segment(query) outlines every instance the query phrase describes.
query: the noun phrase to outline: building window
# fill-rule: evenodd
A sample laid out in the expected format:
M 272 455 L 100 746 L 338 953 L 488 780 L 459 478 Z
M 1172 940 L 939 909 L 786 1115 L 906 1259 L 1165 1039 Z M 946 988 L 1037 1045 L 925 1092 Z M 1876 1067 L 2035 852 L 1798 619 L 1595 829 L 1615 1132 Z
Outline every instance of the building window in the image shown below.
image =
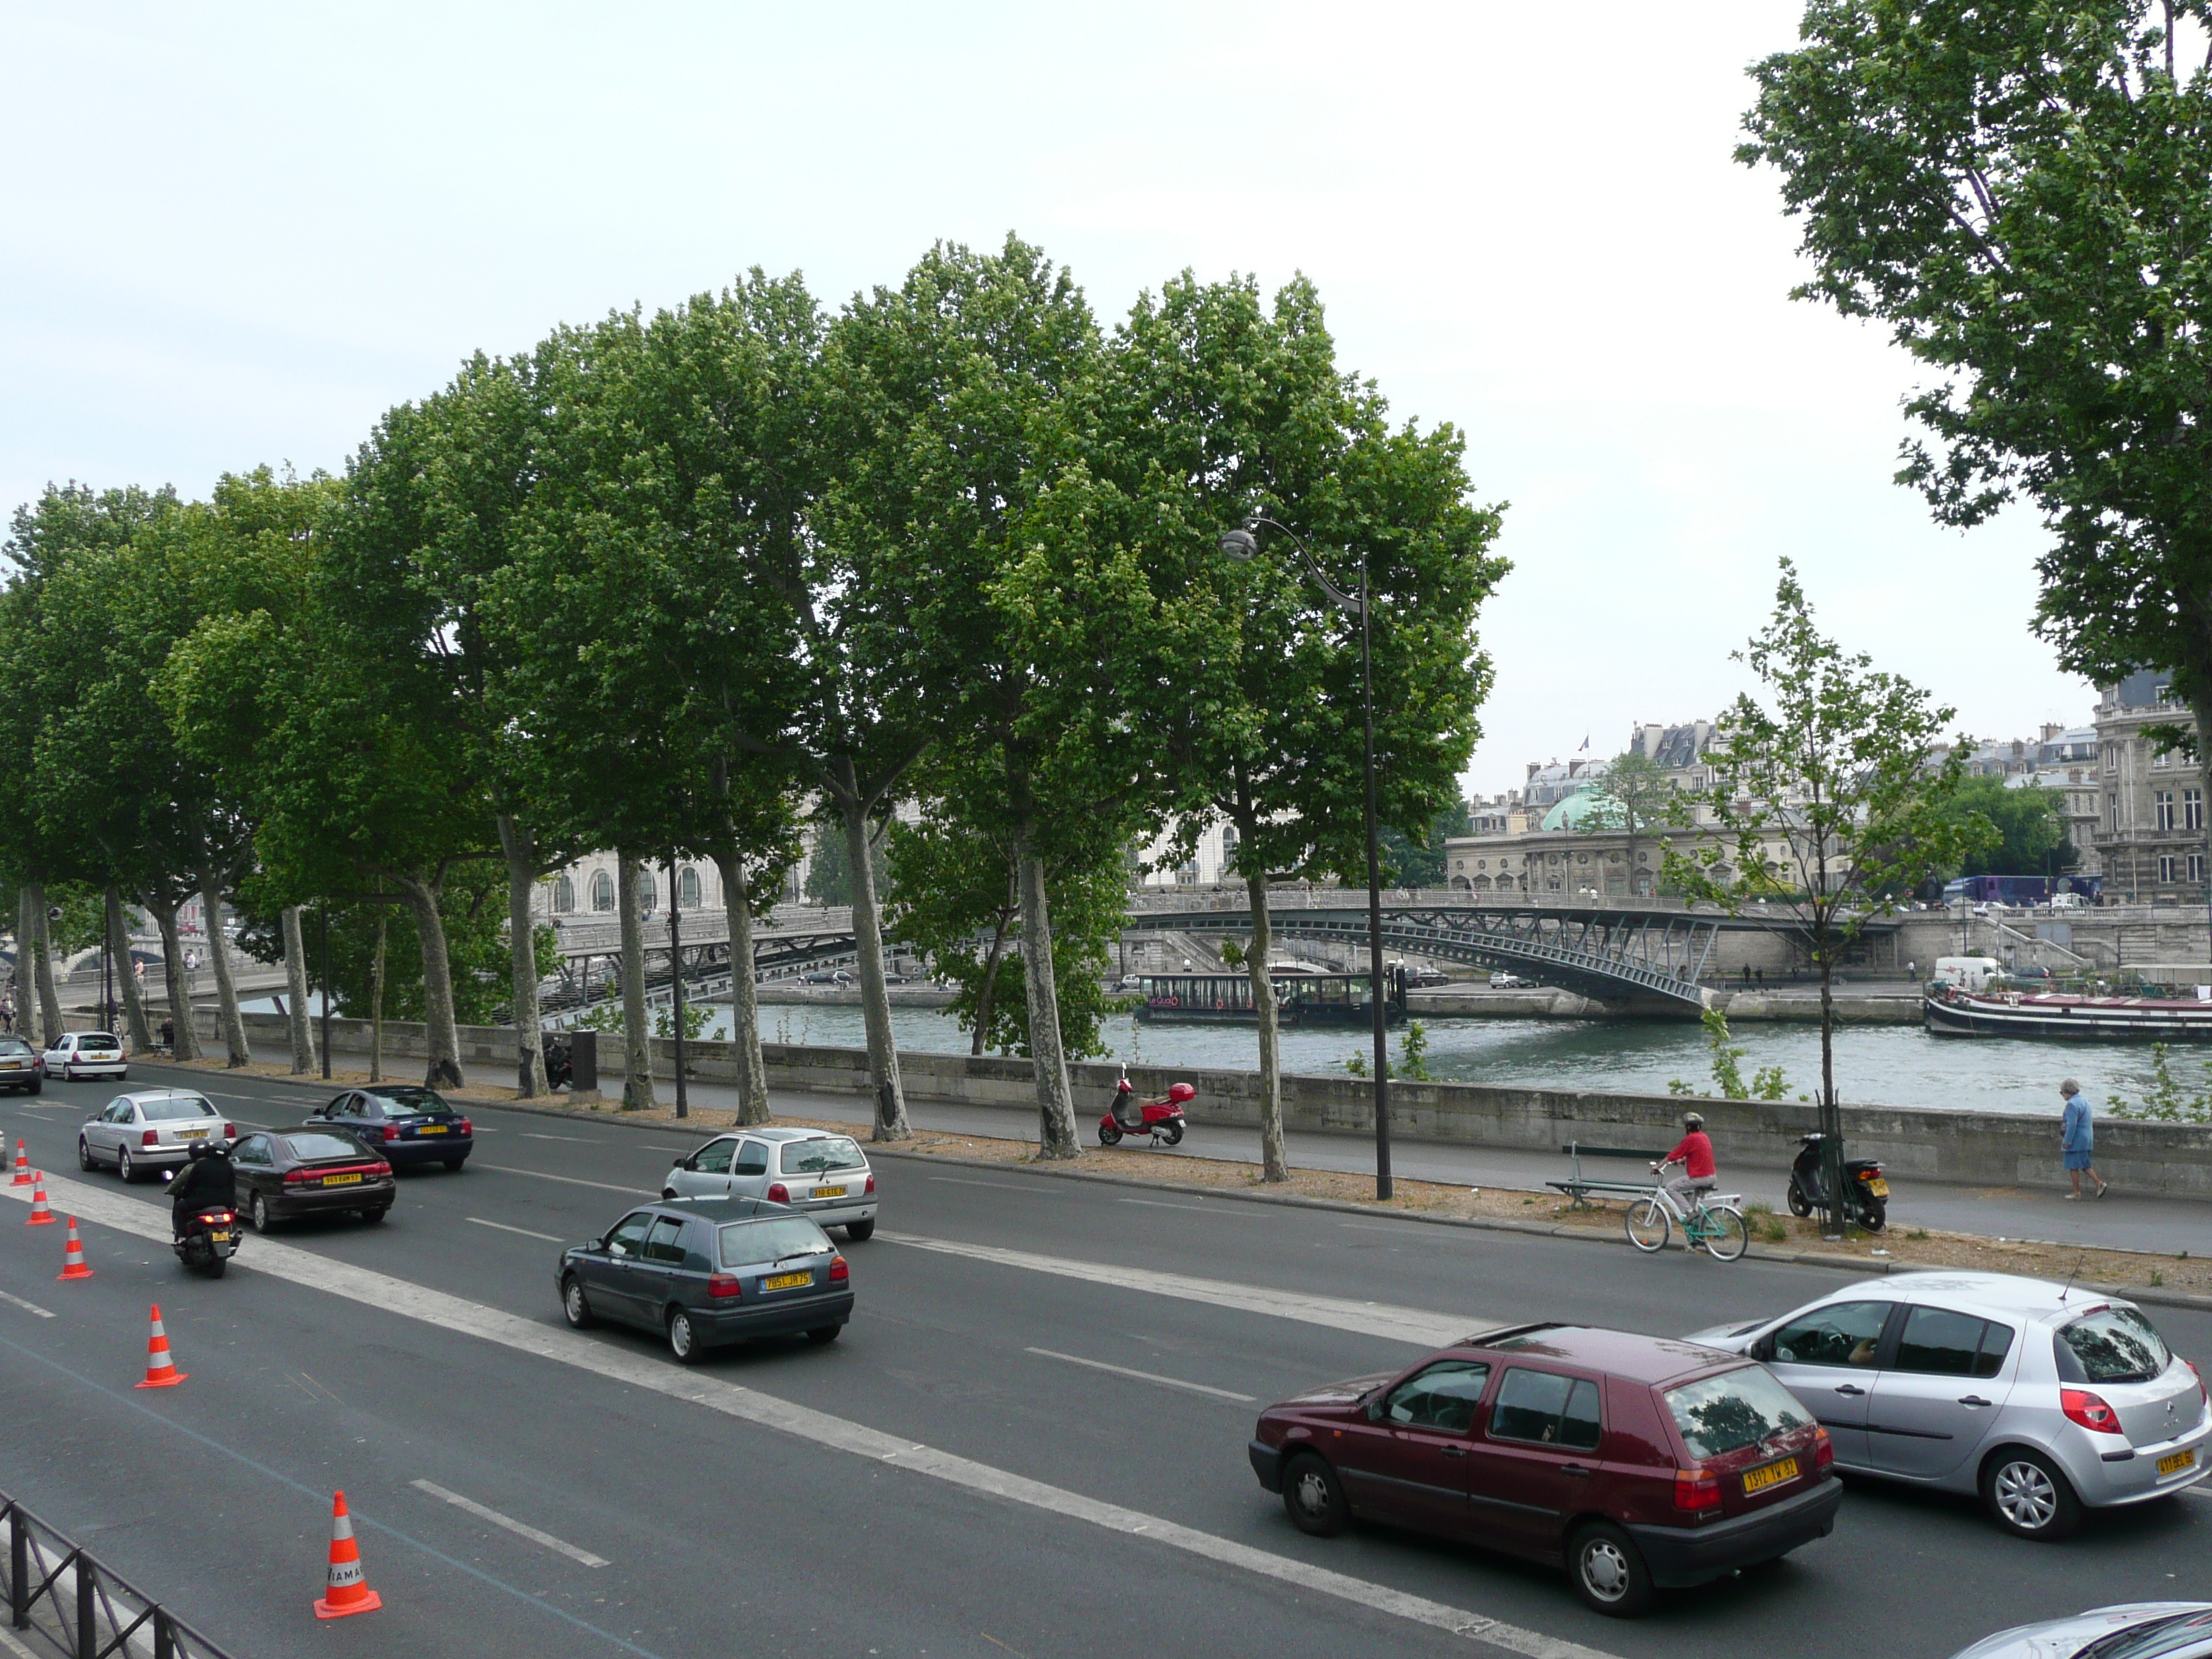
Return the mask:
M 2183 791 L 2183 828 L 2200 831 L 2204 826 L 2202 790 L 2196 787 Z
M 2160 884 L 2171 884 L 2175 878 L 2175 860 L 2172 854 L 2160 854 L 2158 859 L 2158 879 Z
M 2193 884 L 2202 884 L 2205 878 L 2205 869 L 2206 855 L 2200 853 L 2192 853 L 2187 856 L 2188 879 Z
M 2175 829 L 2174 806 L 2174 793 L 2171 789 L 2154 792 L 2154 826 L 2159 831 L 2170 832 Z
M 2152 763 L 2154 769 L 2163 769 L 2170 765 L 2170 757 L 2168 751 L 2161 750 L 2154 754 Z
M 702 904 L 702 885 L 698 871 L 696 867 L 686 866 L 680 868 L 677 884 L 679 907 L 687 909 L 699 909 Z
M 563 914 L 575 910 L 575 891 L 573 879 L 565 873 L 556 881 L 553 901 L 555 912 Z
M 2109 828 L 2112 832 L 2116 833 L 2120 830 L 2120 798 L 2116 793 L 2109 799 Z
M 616 908 L 617 900 L 616 884 L 608 872 L 603 870 L 594 873 L 591 880 L 590 890 L 592 910 L 596 912 L 611 912 Z

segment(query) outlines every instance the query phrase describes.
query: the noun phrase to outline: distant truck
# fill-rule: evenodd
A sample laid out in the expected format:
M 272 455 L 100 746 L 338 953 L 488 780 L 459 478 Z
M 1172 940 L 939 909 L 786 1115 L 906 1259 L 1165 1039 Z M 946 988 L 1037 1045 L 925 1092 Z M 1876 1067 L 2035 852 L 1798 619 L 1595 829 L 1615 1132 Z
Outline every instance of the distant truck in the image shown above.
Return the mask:
M 1990 978 L 2003 972 L 2002 964 L 1996 958 L 1986 957 L 1946 957 L 1938 958 L 1935 965 L 1933 984 L 1950 986 L 1972 992 L 1979 992 L 1987 988 Z
M 1954 878 L 1944 886 L 1942 901 L 1946 905 L 1990 903 L 2025 908 L 2049 904 L 2055 896 L 2070 895 L 2087 905 L 2095 903 L 2100 878 L 2090 876 L 2039 877 L 1984 875 Z

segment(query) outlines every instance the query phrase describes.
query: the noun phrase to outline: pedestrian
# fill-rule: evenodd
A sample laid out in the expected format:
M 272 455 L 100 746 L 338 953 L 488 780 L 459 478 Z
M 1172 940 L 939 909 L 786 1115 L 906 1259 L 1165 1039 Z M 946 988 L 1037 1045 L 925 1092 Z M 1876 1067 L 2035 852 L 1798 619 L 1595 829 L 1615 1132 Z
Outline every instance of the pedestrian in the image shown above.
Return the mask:
M 2082 1197 L 2081 1181 L 2085 1171 L 2094 1184 L 2094 1197 L 2103 1198 L 2109 1186 L 2093 1168 L 2094 1128 L 2092 1110 L 2076 1080 L 2068 1078 L 2060 1086 L 2064 1103 L 2061 1134 L 2063 1164 L 2069 1176 L 2073 1190 L 2064 1196 L 2069 1202 Z

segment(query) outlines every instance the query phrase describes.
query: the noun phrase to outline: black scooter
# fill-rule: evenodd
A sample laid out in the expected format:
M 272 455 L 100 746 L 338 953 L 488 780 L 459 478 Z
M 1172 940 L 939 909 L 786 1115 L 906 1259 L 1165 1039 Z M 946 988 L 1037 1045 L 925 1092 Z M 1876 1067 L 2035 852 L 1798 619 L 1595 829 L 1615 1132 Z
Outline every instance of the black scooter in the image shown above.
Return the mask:
M 1886 1224 L 1886 1201 L 1890 1191 L 1881 1163 L 1871 1158 L 1848 1159 L 1844 1165 L 1848 1217 L 1872 1234 L 1881 1232 Z M 1794 1215 L 1805 1218 L 1823 1206 L 1822 1144 L 1826 1137 L 1816 1132 L 1800 1136 L 1802 1150 L 1792 1164 L 1787 1195 L 1788 1206 Z
M 204 1207 L 188 1217 L 173 1241 L 173 1250 L 187 1267 L 202 1273 L 211 1279 L 222 1277 L 228 1260 L 240 1248 L 240 1234 L 237 1216 L 231 1207 L 217 1205 Z

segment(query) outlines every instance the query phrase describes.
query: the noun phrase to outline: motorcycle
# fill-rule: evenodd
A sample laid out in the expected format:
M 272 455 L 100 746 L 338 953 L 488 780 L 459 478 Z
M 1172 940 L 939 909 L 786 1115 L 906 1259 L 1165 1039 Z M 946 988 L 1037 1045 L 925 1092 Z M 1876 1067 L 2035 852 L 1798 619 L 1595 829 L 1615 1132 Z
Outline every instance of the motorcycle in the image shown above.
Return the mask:
M 240 1240 L 237 1215 L 232 1208 L 216 1204 L 191 1213 L 173 1241 L 173 1249 L 185 1266 L 210 1278 L 223 1277 L 228 1258 L 237 1253 Z
M 1174 1146 L 1182 1140 L 1186 1127 L 1184 1104 L 1195 1097 L 1195 1088 L 1186 1083 L 1173 1084 L 1164 1099 L 1139 1103 L 1124 1067 L 1119 1079 L 1109 1111 L 1099 1121 L 1097 1133 L 1101 1146 L 1114 1146 L 1127 1135 L 1149 1135 L 1151 1144 Z
M 1890 1191 L 1881 1162 L 1869 1158 L 1848 1159 L 1844 1166 L 1848 1216 L 1869 1232 L 1881 1232 L 1886 1224 L 1886 1202 Z M 1825 1201 L 1820 1155 L 1825 1136 L 1814 1132 L 1799 1137 L 1802 1149 L 1792 1164 L 1787 1195 L 1788 1206 L 1795 1216 L 1808 1217 Z

